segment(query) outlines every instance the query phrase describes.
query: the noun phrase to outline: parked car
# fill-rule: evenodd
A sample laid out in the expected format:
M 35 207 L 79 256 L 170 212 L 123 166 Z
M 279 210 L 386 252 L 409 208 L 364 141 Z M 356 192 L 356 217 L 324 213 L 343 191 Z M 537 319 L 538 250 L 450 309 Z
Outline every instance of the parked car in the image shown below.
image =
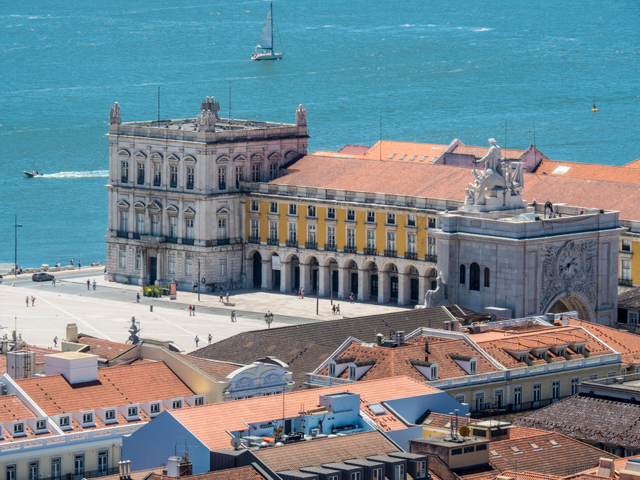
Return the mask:
M 33 273 L 32 280 L 38 282 L 46 281 L 50 281 L 54 279 L 54 275 L 48 274 L 50 273 L 41 272 Z

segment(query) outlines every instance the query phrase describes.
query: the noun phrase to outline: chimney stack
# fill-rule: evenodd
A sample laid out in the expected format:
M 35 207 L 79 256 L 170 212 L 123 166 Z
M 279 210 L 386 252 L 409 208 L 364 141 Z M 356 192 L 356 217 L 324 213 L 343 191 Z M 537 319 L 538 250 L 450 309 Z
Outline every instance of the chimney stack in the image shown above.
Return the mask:
M 65 341 L 68 342 L 73 343 L 77 343 L 78 341 L 78 328 L 76 324 L 74 323 L 70 323 L 72 324 L 67 324 L 66 331 L 66 337 Z

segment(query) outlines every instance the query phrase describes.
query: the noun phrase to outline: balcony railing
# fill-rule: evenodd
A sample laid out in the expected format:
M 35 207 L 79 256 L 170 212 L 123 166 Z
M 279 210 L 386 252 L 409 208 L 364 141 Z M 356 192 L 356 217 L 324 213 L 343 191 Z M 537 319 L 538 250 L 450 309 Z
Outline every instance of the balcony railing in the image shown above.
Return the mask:
M 177 188 L 177 180 L 172 180 L 170 183 L 170 187 L 173 188 Z
M 185 245 L 194 245 L 195 240 L 193 239 L 183 238 L 182 240 L 182 244 Z
M 632 281 L 631 279 L 625 279 L 619 278 L 618 283 L 621 286 L 629 286 L 629 287 L 633 286 Z
M 385 249 L 384 252 L 384 256 L 389 257 L 396 257 L 397 255 L 397 251 L 394 249 Z
M 289 247 L 297 248 L 298 247 L 298 243 L 297 239 L 287 239 L 286 242 L 286 246 Z
M 344 253 L 351 253 L 355 254 L 357 251 L 355 246 L 350 246 L 348 245 L 344 247 Z
M 123 176 L 125 175 L 121 176 L 121 183 L 128 183 L 128 176 Z
M 415 252 L 405 252 L 404 257 L 405 259 L 409 259 L 416 260 L 417 258 L 417 253 Z
M 85 471 L 82 473 L 77 474 L 71 473 L 63 474 L 55 476 L 45 476 L 39 475 L 38 478 L 40 480 L 79 480 L 85 478 L 93 478 L 117 474 L 119 471 L 119 467 L 112 467 L 99 470 L 89 471 Z
M 159 178 L 154 178 L 154 186 L 161 186 L 161 179 Z
M 223 183 L 219 182 L 219 190 L 226 190 L 226 183 L 222 182 Z
M 218 238 L 217 240 L 217 244 L 220 245 L 229 245 L 230 243 L 230 239 L 228 238 Z
M 186 187 L 187 189 L 192 190 L 194 189 L 194 183 L 192 182 L 187 182 Z
M 335 243 L 326 243 L 324 249 L 326 251 L 337 251 L 337 247 Z
M 375 247 L 365 247 L 363 253 L 366 255 L 377 255 L 377 251 Z
M 145 177 L 141 176 L 139 178 L 138 176 L 137 183 L 139 185 L 144 185 L 144 178 Z
M 315 241 L 308 241 L 306 242 L 305 243 L 305 248 L 308 249 L 317 249 L 317 242 Z
M 128 238 L 128 232 L 126 231 L 119 231 L 121 230 L 117 231 L 117 237 L 120 238 Z
M 437 262 L 437 255 L 433 254 L 426 254 L 425 256 L 425 260 L 428 262 L 438 263 Z
M 176 237 L 166 237 L 165 239 L 165 243 L 169 243 L 176 244 L 178 243 L 178 238 Z
M 278 238 L 269 238 L 267 241 L 267 245 L 276 246 L 280 245 L 279 244 L 279 242 Z
M 247 243 L 260 244 L 260 237 L 258 236 L 250 236 Z

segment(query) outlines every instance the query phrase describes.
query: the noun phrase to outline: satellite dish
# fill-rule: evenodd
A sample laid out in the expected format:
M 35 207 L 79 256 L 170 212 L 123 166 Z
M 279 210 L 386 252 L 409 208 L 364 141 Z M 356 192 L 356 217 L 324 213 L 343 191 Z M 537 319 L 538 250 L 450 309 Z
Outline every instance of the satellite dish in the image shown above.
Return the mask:
M 470 435 L 470 429 L 466 426 L 462 426 L 459 430 L 460 435 L 464 437 L 466 437 Z
M 242 441 L 240 438 L 234 437 L 231 440 L 231 444 L 235 450 L 242 446 Z

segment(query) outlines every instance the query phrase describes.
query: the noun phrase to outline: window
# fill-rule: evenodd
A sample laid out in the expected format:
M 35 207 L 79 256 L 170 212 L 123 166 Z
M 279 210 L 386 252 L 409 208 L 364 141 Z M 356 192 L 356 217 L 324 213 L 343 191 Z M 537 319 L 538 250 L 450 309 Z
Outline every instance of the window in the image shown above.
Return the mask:
M 83 414 L 83 422 L 84 424 L 93 422 L 93 414 L 91 413 L 85 413 L 87 414 Z
M 349 379 L 352 380 L 356 380 L 357 378 L 357 369 L 355 365 L 350 365 L 349 368 Z
M 138 407 L 133 406 L 128 408 L 128 415 L 129 417 L 133 417 L 138 416 Z
M 61 477 L 61 458 L 59 457 L 55 457 L 51 459 L 51 472 L 50 474 L 52 479 L 60 479 Z
M 218 218 L 218 239 L 226 239 L 228 238 L 227 229 L 227 219 L 223 217 L 222 218 Z
M 175 409 L 182 408 L 182 401 L 180 400 L 174 400 L 172 403 L 172 408 Z
M 251 200 L 250 206 L 250 210 L 253 212 L 258 212 L 259 210 L 259 202 L 256 200 Z
M 120 214 L 120 231 L 125 233 L 128 232 L 128 212 L 121 209 Z
M 484 272 L 484 287 L 486 288 L 490 287 L 490 272 L 489 268 L 485 267 Z
M 176 257 L 172 255 L 168 257 L 168 273 L 171 275 L 175 275 L 176 271 L 175 267 L 176 265 Z
M 480 291 L 480 266 L 475 262 L 471 264 L 469 271 L 470 275 L 470 279 L 469 288 L 471 290 Z
M 430 257 L 434 258 L 436 255 L 436 239 L 433 237 L 428 237 L 427 242 L 427 253 Z M 460 282 L 463 283 L 465 282 Z
M 154 403 L 150 405 L 150 412 L 153 413 L 160 413 L 160 403 Z
M 226 167 L 219 167 L 218 170 L 218 178 L 219 190 L 223 190 L 226 189 Z
M 106 475 L 108 472 L 108 450 L 100 450 L 102 451 L 98 451 L 98 472 L 102 475 Z
M 353 480 L 361 480 L 361 472 L 353 472 L 352 474 L 351 472 L 350 479 Z
M 560 397 L 560 380 L 554 380 L 552 383 L 552 399 L 559 399 Z
M 108 420 L 114 420 L 116 417 L 116 411 L 114 410 L 106 410 L 105 413 L 105 419 Z
M 278 174 L 278 165 L 276 164 L 270 164 L 269 166 L 269 170 L 270 180 L 277 178 Z
M 121 161 L 121 183 L 128 183 L 129 169 L 129 165 L 128 161 Z
M 470 362 L 470 374 L 474 374 L 474 376 L 477 372 L 477 361 L 474 359 L 473 358 Z
M 407 218 L 407 226 L 411 227 L 415 227 L 416 225 L 416 219 L 415 215 L 408 215 Z
M 532 401 L 535 402 L 540 402 L 541 400 L 541 384 L 538 383 L 533 385 L 533 392 Z
M 194 218 L 187 218 L 186 221 L 186 238 L 190 240 L 194 240 Z
M 269 239 L 275 241 L 279 240 L 278 239 L 278 222 L 274 221 L 270 221 L 269 224 Z
M 169 237 L 173 238 L 177 238 L 178 234 L 177 223 L 177 217 L 175 216 L 170 216 L 169 219 Z
M 414 234 L 408 234 L 407 237 L 407 253 L 417 254 L 417 236 Z
M 579 390 L 579 386 L 580 380 L 579 382 L 579 377 L 574 377 L 570 379 L 571 391 L 571 395 L 577 394 Z
M 630 281 L 631 279 L 631 261 L 629 260 L 621 260 L 621 279 L 623 280 Z
M 438 370 L 437 366 L 431 366 L 430 371 L 430 380 L 437 380 L 437 374 Z
M 253 239 L 258 240 L 259 238 L 259 221 L 256 219 L 252 219 L 250 223 L 250 235 Z
M 346 245 L 346 246 L 351 248 L 355 248 L 355 229 L 351 228 L 347 228 Z
M 24 423 L 15 423 L 13 427 L 13 433 L 15 434 L 19 434 L 24 433 Z
M 366 239 L 367 243 L 366 246 L 371 249 L 375 249 L 375 230 L 369 230 L 366 232 L 367 236 Z
M 243 166 L 236 166 L 235 169 L 235 175 L 236 187 L 239 187 L 239 184 L 242 180 L 243 182 Z
M 219 275 L 222 276 L 226 276 L 227 274 L 227 259 L 225 258 L 221 259 L 219 259 Z
M 6 473 L 6 480 L 16 480 L 16 466 L 17 465 L 13 464 L 11 465 L 7 465 L 5 469 Z
M 496 389 L 494 392 L 493 397 L 493 401 L 495 409 L 496 408 L 502 408 L 504 404 L 504 390 L 502 389 Z
M 384 480 L 383 471 L 383 469 L 381 468 L 374 468 L 372 472 L 372 480 Z
M 278 213 L 278 203 L 276 202 L 271 202 L 270 205 L 270 213 Z
M 327 213 L 327 218 L 330 219 L 335 219 L 336 217 L 336 212 L 335 208 L 328 208 Z
M 77 454 L 75 455 L 74 456 L 74 474 L 77 478 L 78 477 L 84 476 L 85 468 L 85 458 L 84 454 Z
M 126 251 L 120 251 L 119 254 L 119 266 L 121 269 L 125 269 L 126 267 Z
M 155 214 L 151 215 L 151 232 L 152 236 L 159 236 L 159 221 L 160 219 L 158 214 Z
M 330 378 L 331 377 L 335 377 L 336 371 L 336 366 L 334 362 L 331 362 L 328 368 Z
M 456 394 L 454 398 L 457 402 L 461 403 L 465 403 L 465 395 L 463 394 Z
M 436 218 L 433 217 L 429 217 L 428 220 L 428 227 L 429 229 L 436 228 Z
M 312 218 L 316 217 L 316 207 L 314 206 L 308 206 L 308 211 L 307 216 Z
M 44 420 L 38 420 L 36 423 L 36 430 L 44 430 L 46 427 L 46 421 Z
M 136 233 L 142 235 L 144 234 L 144 213 L 140 212 L 136 213 Z
M 631 241 L 629 240 L 622 240 L 621 243 L 621 251 L 624 252 L 631 252 Z
M 260 180 L 260 164 L 252 164 L 252 176 L 251 178 L 253 182 L 259 182 Z
M 484 392 L 477 392 L 475 395 L 475 411 L 479 411 L 484 409 Z
M 161 164 L 159 163 L 154 163 L 154 186 L 160 186 L 161 184 L 161 180 L 162 176 L 161 171 Z
M 136 253 L 135 260 L 135 269 L 139 271 L 141 269 L 142 259 L 142 254 L 140 253 Z
M 137 184 L 140 185 L 144 185 L 145 170 L 145 166 L 144 163 L 138 163 L 137 167 Z
M 395 472 L 395 480 L 405 480 L 405 465 L 403 464 L 398 464 L 397 466 L 396 464 L 394 468 Z
M 194 187 L 195 172 L 195 168 L 193 167 L 187 167 L 186 171 L 187 177 L 186 189 L 187 188 L 192 190 Z
M 395 213 L 388 213 L 387 216 L 387 224 L 391 225 L 395 225 L 396 223 L 396 218 Z
M 288 223 L 288 240 L 291 242 L 297 242 L 297 223 L 293 222 L 289 222 L 291 223 Z M 310 224 L 309 228 L 309 232 L 311 232 L 311 227 L 313 227 L 314 235 L 315 238 L 315 225 L 311 226 Z M 311 239 L 308 240 L 311 241 Z
M 466 282 L 466 269 L 465 265 L 461 264 L 459 268 L 459 283 L 461 284 L 465 284 Z
M 297 205 L 295 204 L 289 204 L 289 215 L 297 215 Z
M 204 398 L 202 397 L 197 397 L 196 396 L 194 405 L 197 406 L 204 405 Z
M 336 243 L 336 228 L 333 226 L 328 226 L 327 229 L 327 246 L 330 247 L 335 247 Z
M 638 312 L 634 312 L 628 311 L 628 324 L 630 324 L 634 325 L 638 324 L 639 314 Z
M 171 167 L 170 165 L 170 187 L 173 188 L 177 188 L 178 184 L 178 168 L 176 165 L 172 165 Z
M 366 221 L 371 223 L 375 223 L 375 212 L 373 211 L 367 211 L 366 217 Z
M 355 221 L 355 210 L 347 210 L 347 220 L 350 221 Z

